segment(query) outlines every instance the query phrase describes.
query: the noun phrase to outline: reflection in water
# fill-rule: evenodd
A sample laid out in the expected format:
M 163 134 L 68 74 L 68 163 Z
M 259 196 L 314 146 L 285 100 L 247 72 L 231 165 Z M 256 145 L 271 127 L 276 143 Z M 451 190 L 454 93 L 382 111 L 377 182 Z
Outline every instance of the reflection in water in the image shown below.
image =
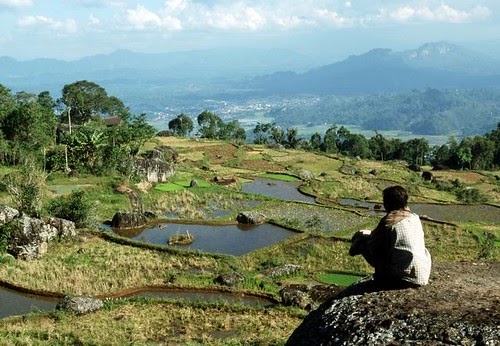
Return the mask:
M 298 201 L 315 204 L 315 198 L 301 193 L 298 189 L 302 182 L 289 182 L 273 179 L 259 178 L 250 182 L 242 184 L 242 192 L 248 193 L 259 194 L 284 200 Z
M 185 234 L 187 230 L 194 238 L 193 244 L 185 245 L 176 245 L 175 248 L 198 250 L 215 253 L 223 253 L 238 256 L 263 247 L 280 242 L 296 234 L 293 232 L 272 224 L 250 225 L 212 225 L 192 224 L 170 223 L 165 223 L 152 227 L 141 230 L 130 239 L 167 246 L 170 235 Z M 115 232 L 120 235 L 127 236 L 117 229 Z
M 488 205 L 452 205 L 421 203 L 410 203 L 409 206 L 411 211 L 421 216 L 425 216 L 437 220 L 451 222 L 479 222 L 500 223 L 500 208 Z M 354 199 L 344 198 L 338 200 L 338 203 L 344 206 L 367 208 L 369 214 L 378 213 L 374 208 L 377 203 L 356 200 Z
M 49 298 L 38 296 L 24 294 L 7 289 L 3 287 L 0 287 L 0 319 L 8 316 L 21 315 L 34 311 L 47 311 L 54 310 L 57 304 L 58 300 L 57 298 Z

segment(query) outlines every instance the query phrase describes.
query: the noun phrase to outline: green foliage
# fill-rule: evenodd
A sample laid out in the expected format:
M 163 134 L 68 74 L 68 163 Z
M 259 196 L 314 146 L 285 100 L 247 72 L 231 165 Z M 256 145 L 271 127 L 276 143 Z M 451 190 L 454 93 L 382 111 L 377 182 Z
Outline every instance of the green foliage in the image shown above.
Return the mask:
M 194 129 L 194 125 L 192 119 L 187 115 L 183 113 L 181 113 L 175 118 L 171 120 L 168 124 L 169 131 L 170 129 L 175 136 L 185 137 L 188 136 L 193 130 Z
M 244 129 L 240 126 L 238 121 L 234 120 L 230 121 L 226 125 L 219 116 L 206 110 L 198 115 L 197 120 L 199 127 L 199 134 L 202 138 L 213 139 L 229 140 L 233 140 L 240 143 L 244 142 L 246 138 L 246 134 Z
M 202 138 L 213 139 L 218 139 L 220 132 L 223 127 L 223 122 L 218 115 L 215 114 L 206 110 L 198 114 L 197 120 L 199 127 L 199 133 Z
M 268 144 L 269 138 L 269 132 L 271 129 L 275 124 L 273 123 L 268 123 L 260 124 L 262 123 L 257 123 L 257 124 L 253 130 L 254 139 L 254 143 L 257 144 Z
M 1 225 L 0 226 L 0 255 L 6 253 L 10 241 L 11 235 L 15 230 L 15 226 L 12 224 L 3 224 Z
M 487 202 L 487 197 L 481 193 L 481 191 L 475 188 L 471 188 L 467 187 L 466 188 L 456 189 L 456 193 L 458 200 L 468 204 L 481 203 Z
M 62 92 L 62 98 L 58 101 L 67 107 L 62 113 L 62 120 L 74 124 L 82 124 L 94 118 L 102 116 L 119 116 L 125 120 L 129 114 L 128 109 L 124 106 L 122 101 L 115 97 L 110 97 L 104 88 L 93 82 L 82 80 L 64 86 Z
M 45 186 L 46 174 L 38 168 L 32 160 L 23 165 L 18 172 L 14 172 L 4 177 L 4 182 L 6 190 L 10 196 L 14 205 L 19 211 L 35 217 L 40 215 L 43 192 Z
M 273 110 L 271 114 L 275 122 L 283 126 L 296 126 L 296 124 L 310 124 L 315 125 L 331 123 L 333 118 L 337 124 L 348 124 L 357 126 L 363 130 L 370 131 L 374 129 L 381 131 L 387 130 L 408 131 L 418 136 L 429 135 L 449 135 L 453 133 L 463 135 L 471 135 L 483 133 L 484 129 L 493 129 L 499 120 L 500 94 L 499 89 L 447 89 L 439 90 L 426 88 L 408 91 L 360 96 L 342 96 L 334 95 L 322 97 L 318 102 L 311 103 L 301 102 L 289 103 L 286 108 Z
M 93 212 L 93 205 L 86 195 L 85 191 L 81 190 L 76 190 L 68 196 L 64 196 L 58 197 L 50 201 L 47 209 L 50 215 L 75 222 L 76 227 L 81 228 L 90 226 Z
M 475 238 L 478 243 L 480 247 L 480 249 L 478 257 L 480 259 L 492 259 L 494 256 L 494 252 L 496 245 L 497 238 L 494 233 L 484 231 L 484 232 L 477 234 L 475 234 Z

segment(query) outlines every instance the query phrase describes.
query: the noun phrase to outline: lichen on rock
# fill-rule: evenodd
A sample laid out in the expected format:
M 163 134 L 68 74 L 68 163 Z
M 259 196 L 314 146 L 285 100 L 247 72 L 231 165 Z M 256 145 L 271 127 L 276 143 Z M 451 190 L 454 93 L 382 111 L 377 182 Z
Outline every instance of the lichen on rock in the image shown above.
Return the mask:
M 436 263 L 430 284 L 416 289 L 386 291 L 350 296 L 338 299 L 334 296 L 310 313 L 289 338 L 287 345 L 408 345 L 412 344 L 427 345 L 496 345 L 500 337 L 500 262 L 453 262 L 455 263 Z

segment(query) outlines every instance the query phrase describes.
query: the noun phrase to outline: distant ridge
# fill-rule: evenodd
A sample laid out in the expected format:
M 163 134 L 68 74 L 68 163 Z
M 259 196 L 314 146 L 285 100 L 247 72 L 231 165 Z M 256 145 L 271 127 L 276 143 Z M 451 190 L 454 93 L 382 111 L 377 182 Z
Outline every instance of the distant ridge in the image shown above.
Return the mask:
M 234 47 L 218 49 L 151 54 L 120 50 L 107 54 L 95 55 L 72 61 L 65 61 L 54 59 L 38 59 L 27 61 L 18 61 L 9 57 L 0 57 L 0 83 L 15 91 L 39 92 L 47 89 L 57 98 L 65 84 L 84 79 L 96 82 L 112 94 L 130 102 L 132 106 L 140 104 L 140 109 L 158 108 L 158 99 L 178 100 L 182 98 L 188 100 L 220 97 L 226 99 L 308 94 L 313 95 L 354 95 L 400 91 L 424 88 L 471 88 L 500 87 L 500 63 L 481 53 L 447 42 L 426 43 L 417 49 L 400 52 L 380 48 L 371 50 L 363 54 L 350 56 L 344 60 L 317 67 L 309 57 L 292 51 L 275 49 L 255 49 Z M 154 107 L 147 104 L 156 103 Z
M 407 90 L 417 88 L 461 88 L 500 87 L 500 64 L 483 55 L 446 42 L 439 42 L 424 45 L 417 49 L 403 52 L 394 52 L 389 49 L 375 49 L 360 55 L 353 55 L 342 61 L 310 70 L 301 74 L 290 72 L 280 72 L 269 75 L 258 77 L 249 82 L 249 86 L 266 94 L 337 94 L 344 95 Z

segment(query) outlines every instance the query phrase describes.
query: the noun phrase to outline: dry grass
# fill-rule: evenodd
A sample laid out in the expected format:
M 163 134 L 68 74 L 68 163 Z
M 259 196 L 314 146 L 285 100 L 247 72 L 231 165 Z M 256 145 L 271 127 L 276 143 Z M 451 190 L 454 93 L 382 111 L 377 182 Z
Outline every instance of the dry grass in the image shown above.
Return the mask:
M 172 272 L 181 273 L 193 268 L 216 271 L 224 264 L 209 256 L 181 256 L 163 253 L 110 243 L 98 238 L 92 238 L 82 243 L 53 243 L 48 252 L 43 258 L 33 261 L 13 261 L 0 267 L 0 279 L 4 280 L 23 287 L 38 290 L 45 290 L 67 294 L 88 294 L 95 295 L 112 293 L 131 288 L 147 285 L 164 284 Z
M 109 345 L 124 345 L 128 344 L 141 345 L 151 344 L 174 345 L 201 344 L 206 345 L 283 344 L 295 328 L 300 324 L 302 316 L 283 310 L 270 309 L 266 310 L 247 308 L 229 308 L 222 306 L 183 306 L 175 303 L 130 301 L 111 305 L 110 310 L 102 310 L 88 315 L 80 316 L 65 315 L 61 313 L 55 316 L 44 316 L 0 322 L 0 337 L 3 341 L 2 345 L 34 344 L 41 345 L 76 344 Z

